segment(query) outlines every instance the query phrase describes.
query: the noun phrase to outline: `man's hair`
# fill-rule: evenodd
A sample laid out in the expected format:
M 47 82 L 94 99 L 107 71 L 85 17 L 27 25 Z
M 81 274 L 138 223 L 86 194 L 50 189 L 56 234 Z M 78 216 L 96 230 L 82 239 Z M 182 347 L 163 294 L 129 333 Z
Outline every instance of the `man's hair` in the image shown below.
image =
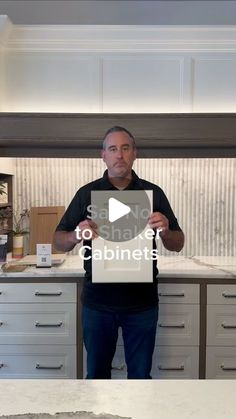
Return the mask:
M 105 151 L 106 147 L 106 139 L 109 134 L 116 132 L 125 132 L 129 136 L 132 141 L 133 148 L 136 148 L 135 139 L 133 135 L 125 128 L 120 126 L 115 126 L 111 128 L 105 133 L 105 134 L 103 138 L 103 142 L 102 146 Z

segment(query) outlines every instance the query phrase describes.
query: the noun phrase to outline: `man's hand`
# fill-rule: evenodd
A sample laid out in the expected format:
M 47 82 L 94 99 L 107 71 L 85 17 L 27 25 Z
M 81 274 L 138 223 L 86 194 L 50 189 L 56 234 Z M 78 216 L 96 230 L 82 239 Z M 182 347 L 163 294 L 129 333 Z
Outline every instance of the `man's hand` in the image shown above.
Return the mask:
M 88 238 L 92 240 L 98 237 L 98 235 L 96 231 L 97 227 L 96 223 L 94 221 L 87 219 L 85 220 L 80 222 L 78 226 L 80 230 L 80 233 L 79 233 L 82 240 L 86 240 Z M 92 232 L 91 233 L 90 235 L 88 231 Z
M 88 237 L 89 233 L 83 230 L 88 230 L 92 233 L 91 238 L 92 240 L 99 236 L 96 232 L 97 225 L 91 220 L 87 219 L 81 222 L 80 222 L 78 226 L 80 230 L 79 233 L 80 238 L 79 239 L 77 231 L 69 231 L 71 232 L 63 231 L 56 231 L 54 234 L 54 238 L 53 242 L 56 248 L 61 251 L 66 252 L 70 251 L 74 248 L 76 244 L 80 243 L 82 239 L 83 240 L 86 239 L 86 234 Z
M 163 233 L 165 230 L 169 230 L 169 221 L 162 213 L 158 212 L 155 212 L 151 214 L 149 218 L 149 224 L 151 228 L 161 230 L 162 230 Z
M 162 231 L 158 234 L 161 238 L 163 244 L 166 249 L 172 251 L 177 251 L 177 252 L 181 251 L 184 245 L 184 233 L 180 230 L 170 230 L 169 227 L 169 222 L 167 218 L 162 213 L 158 212 L 155 212 L 150 215 L 149 220 L 149 224 L 151 228 L 160 230 Z

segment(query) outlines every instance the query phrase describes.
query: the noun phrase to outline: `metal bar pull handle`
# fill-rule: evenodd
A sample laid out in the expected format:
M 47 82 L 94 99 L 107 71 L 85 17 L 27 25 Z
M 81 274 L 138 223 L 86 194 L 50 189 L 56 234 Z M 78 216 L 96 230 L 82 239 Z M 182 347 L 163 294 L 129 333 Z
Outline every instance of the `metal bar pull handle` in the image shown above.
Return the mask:
M 180 324 L 168 324 L 158 323 L 158 326 L 164 328 L 185 328 L 185 326 L 184 322 Z
M 162 371 L 183 371 L 184 369 L 184 365 L 180 365 L 179 367 L 163 367 L 162 365 L 158 365 L 158 369 Z
M 4 363 L 0 363 L 0 369 L 4 367 L 6 365 Z
M 61 320 L 59 323 L 49 324 L 51 323 L 41 323 L 36 321 L 35 323 L 35 327 L 61 327 L 63 323 Z
M 112 370 L 119 370 L 120 371 L 125 369 L 125 364 L 121 364 L 120 366 L 112 366 Z
M 159 291 L 158 296 L 165 297 L 183 297 L 185 296 L 184 292 L 176 293 L 166 293 L 160 292 Z
M 227 292 L 223 292 L 222 295 L 223 297 L 228 298 L 236 298 L 236 294 L 228 294 Z
M 236 371 L 236 367 L 226 367 L 223 365 L 220 366 L 222 370 L 227 371 Z
M 225 329 L 236 329 L 236 325 L 228 325 L 224 323 L 222 323 L 221 326 Z
M 43 292 L 35 291 L 35 296 L 60 296 L 62 295 L 62 291 L 54 292 Z
M 64 364 L 61 364 L 57 366 L 49 366 L 41 365 L 37 363 L 35 368 L 38 369 L 50 370 L 49 369 L 55 370 L 59 370 L 62 369 L 63 365 Z

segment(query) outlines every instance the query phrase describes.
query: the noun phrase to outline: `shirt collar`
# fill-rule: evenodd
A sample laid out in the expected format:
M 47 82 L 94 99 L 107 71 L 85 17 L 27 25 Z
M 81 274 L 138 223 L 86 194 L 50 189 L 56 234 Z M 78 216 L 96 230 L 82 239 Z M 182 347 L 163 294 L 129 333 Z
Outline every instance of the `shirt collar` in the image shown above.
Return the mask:
M 133 169 L 132 171 L 132 178 L 130 182 L 124 190 L 140 189 L 144 189 L 144 188 L 140 179 L 134 171 Z M 117 188 L 109 181 L 108 174 L 108 170 L 106 169 L 101 180 L 102 186 L 103 187 L 107 189 L 109 189 L 116 190 Z

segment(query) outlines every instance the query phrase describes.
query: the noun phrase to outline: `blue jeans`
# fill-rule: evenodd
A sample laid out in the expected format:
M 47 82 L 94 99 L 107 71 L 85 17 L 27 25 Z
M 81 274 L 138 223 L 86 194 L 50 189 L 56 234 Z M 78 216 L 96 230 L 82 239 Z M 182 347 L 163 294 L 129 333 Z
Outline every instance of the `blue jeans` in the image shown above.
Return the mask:
M 83 336 L 85 347 L 87 351 L 87 379 L 110 379 L 112 362 L 116 349 L 116 345 L 118 337 L 118 328 L 121 327 L 123 336 L 125 356 L 128 374 L 128 379 L 151 379 L 150 373 L 152 366 L 152 357 L 155 344 L 155 339 L 158 316 L 158 308 L 156 307 L 140 312 L 130 313 L 115 313 L 93 310 L 83 305 L 82 312 L 82 316 Z

